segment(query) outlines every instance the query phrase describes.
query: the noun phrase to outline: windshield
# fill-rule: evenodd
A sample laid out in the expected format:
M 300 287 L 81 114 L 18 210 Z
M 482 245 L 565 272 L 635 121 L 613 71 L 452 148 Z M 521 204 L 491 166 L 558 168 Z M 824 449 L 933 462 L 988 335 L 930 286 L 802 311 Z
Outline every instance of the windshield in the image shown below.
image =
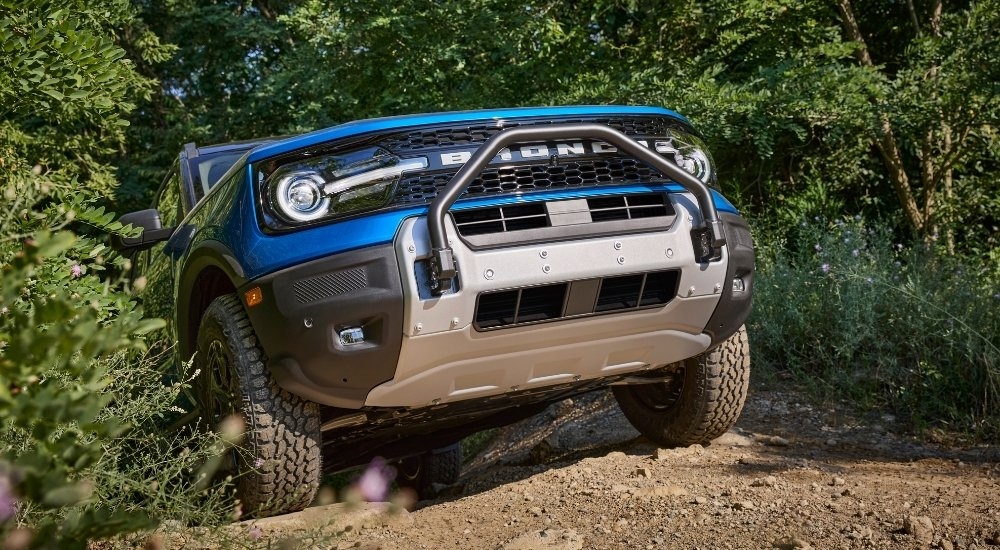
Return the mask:
M 221 178 L 230 167 L 234 164 L 245 154 L 246 150 L 232 150 L 224 152 L 203 154 L 195 158 L 192 166 L 193 186 L 196 197 L 196 201 L 200 201 L 207 193 Z

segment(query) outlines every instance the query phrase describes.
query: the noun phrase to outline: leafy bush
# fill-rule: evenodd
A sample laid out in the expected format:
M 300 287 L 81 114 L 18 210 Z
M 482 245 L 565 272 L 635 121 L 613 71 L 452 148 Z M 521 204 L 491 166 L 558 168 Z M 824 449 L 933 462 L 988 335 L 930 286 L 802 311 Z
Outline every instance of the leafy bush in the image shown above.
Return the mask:
M 131 5 L 114 0 L 62 3 L 29 0 L 0 3 L 0 240 L 0 539 L 6 547 L 84 548 L 89 540 L 152 527 L 162 518 L 210 520 L 222 513 L 218 491 L 205 491 L 192 481 L 220 450 L 219 438 L 211 434 L 185 433 L 164 435 L 161 424 L 170 414 L 183 385 L 166 380 L 150 361 L 142 358 L 143 334 L 162 325 L 159 320 L 145 320 L 118 274 L 128 269 L 128 262 L 109 253 L 105 245 L 82 234 L 123 230 L 98 203 L 116 184 L 109 156 L 122 145 L 126 115 L 136 98 L 147 93 L 151 82 L 139 75 L 115 34 L 135 19 Z M 154 36 L 136 35 L 129 49 L 147 61 L 162 51 Z
M 805 221 L 784 236 L 764 236 L 759 252 L 757 285 L 750 329 L 756 364 L 769 370 L 792 372 L 807 382 L 870 407 L 888 408 L 908 416 L 917 426 L 942 425 L 961 430 L 996 430 L 1000 425 L 1000 299 L 996 284 L 1000 279 L 1000 265 L 994 259 L 941 255 L 931 246 L 907 247 L 895 241 L 891 233 L 859 218 L 829 221 L 821 218 Z
M 144 347 L 140 335 L 163 324 L 158 320 L 144 320 L 129 297 L 95 275 L 88 262 L 75 259 L 77 252 L 100 250 L 103 246 L 66 232 L 35 231 L 26 241 L 0 241 L 3 270 L 0 274 L 0 451 L 0 541 L 21 527 L 16 538 L 30 534 L 33 547 L 85 548 L 86 541 L 152 527 L 164 519 L 210 523 L 227 513 L 222 487 L 207 491 L 193 482 L 201 467 L 217 456 L 221 448 L 217 436 L 195 432 L 163 433 L 162 424 L 175 413 L 183 382 L 166 382 L 155 362 L 138 354 Z

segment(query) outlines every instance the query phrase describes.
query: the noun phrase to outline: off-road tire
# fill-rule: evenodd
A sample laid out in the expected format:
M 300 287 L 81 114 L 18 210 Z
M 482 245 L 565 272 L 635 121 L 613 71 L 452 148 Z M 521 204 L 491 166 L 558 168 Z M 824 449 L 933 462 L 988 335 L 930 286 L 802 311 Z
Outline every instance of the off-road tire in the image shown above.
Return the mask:
M 217 297 L 205 312 L 199 330 L 195 364 L 199 371 L 197 394 L 204 417 L 212 424 L 231 414 L 239 413 L 245 422 L 245 439 L 226 460 L 236 478 L 236 490 L 243 512 L 258 518 L 301 510 L 312 502 L 319 487 L 321 472 L 321 439 L 319 406 L 279 388 L 265 367 L 266 361 L 243 306 L 235 294 Z
M 462 467 L 462 450 L 459 442 L 450 446 L 428 452 L 401 460 L 397 465 L 397 474 L 396 481 L 399 486 L 413 488 L 420 499 L 434 498 L 437 494 L 436 487 L 451 485 L 457 481 L 460 475 Z
M 741 326 L 739 330 L 716 347 L 684 362 L 674 381 L 643 384 L 613 386 L 613 392 L 625 416 L 640 433 L 657 444 L 670 447 L 707 443 L 723 434 L 736 422 L 743 408 L 748 391 L 750 370 L 750 352 L 745 326 Z

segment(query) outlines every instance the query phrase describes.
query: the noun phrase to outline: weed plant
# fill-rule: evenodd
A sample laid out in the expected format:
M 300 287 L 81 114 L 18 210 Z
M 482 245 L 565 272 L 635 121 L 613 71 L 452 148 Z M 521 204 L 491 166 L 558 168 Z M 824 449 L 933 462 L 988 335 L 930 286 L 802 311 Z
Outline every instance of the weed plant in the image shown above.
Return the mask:
M 940 254 L 933 244 L 909 246 L 897 242 L 890 231 L 857 217 L 833 220 L 814 218 L 775 238 L 759 234 L 757 282 L 749 330 L 756 366 L 766 373 L 785 372 L 828 397 L 848 399 L 865 408 L 891 410 L 910 420 L 916 428 L 939 427 L 993 439 L 1000 433 L 1000 303 L 998 259 Z

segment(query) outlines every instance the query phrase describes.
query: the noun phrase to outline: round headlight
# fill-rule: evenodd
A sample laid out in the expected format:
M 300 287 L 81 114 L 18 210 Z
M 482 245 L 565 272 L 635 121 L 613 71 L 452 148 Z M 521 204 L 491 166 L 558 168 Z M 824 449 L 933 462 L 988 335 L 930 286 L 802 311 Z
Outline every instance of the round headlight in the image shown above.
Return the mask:
M 715 181 L 713 162 L 704 144 L 700 138 L 682 131 L 676 130 L 670 133 L 670 137 L 665 141 L 656 141 L 655 146 L 656 151 L 669 157 L 680 167 L 707 184 L 713 185 Z
M 706 183 L 710 182 L 712 175 L 712 167 L 711 162 L 703 149 L 692 145 L 682 152 L 675 153 L 675 161 L 678 165 L 694 175 Z
M 283 175 L 273 189 L 272 199 L 279 213 L 290 221 L 309 221 L 322 217 L 328 212 L 329 204 L 329 198 L 324 195 L 325 180 L 318 174 L 314 172 L 294 172 Z

